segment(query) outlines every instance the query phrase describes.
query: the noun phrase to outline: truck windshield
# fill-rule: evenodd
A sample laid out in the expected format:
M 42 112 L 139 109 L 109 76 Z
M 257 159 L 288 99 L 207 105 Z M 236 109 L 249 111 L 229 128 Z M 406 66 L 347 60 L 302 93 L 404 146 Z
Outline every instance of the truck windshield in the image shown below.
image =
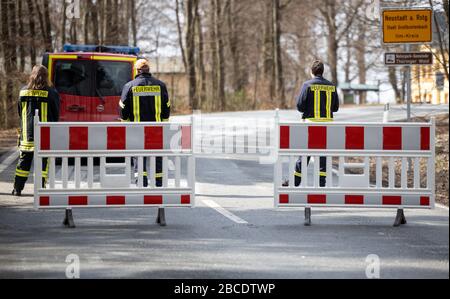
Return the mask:
M 55 73 L 54 81 L 55 87 L 60 93 L 70 95 L 96 97 L 115 96 L 120 96 L 124 85 L 128 82 L 132 80 L 132 64 L 127 62 L 105 61 L 73 60 L 57 60 L 54 67 Z
M 74 60 L 57 60 L 54 67 L 55 74 L 54 84 L 59 93 L 82 96 L 92 96 L 92 62 L 88 61 Z
M 125 84 L 131 80 L 132 68 L 130 63 L 102 61 L 98 61 L 96 65 L 96 85 L 98 93 L 102 96 L 120 96 L 123 88 Z

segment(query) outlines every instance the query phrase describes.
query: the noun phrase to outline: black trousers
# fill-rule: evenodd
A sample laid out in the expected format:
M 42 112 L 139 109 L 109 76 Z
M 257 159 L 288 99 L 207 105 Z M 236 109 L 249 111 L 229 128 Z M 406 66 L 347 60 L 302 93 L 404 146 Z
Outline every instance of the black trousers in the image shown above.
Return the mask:
M 321 188 L 326 186 L 326 181 L 327 171 L 326 167 L 327 159 L 326 157 L 320 157 L 320 184 Z M 301 185 L 302 177 L 302 158 L 300 157 L 296 164 L 295 182 L 295 186 L 298 187 Z M 308 166 L 312 157 L 308 157 L 307 160 Z
M 155 181 L 156 187 L 162 187 L 163 185 L 163 158 L 161 157 L 157 157 L 156 160 L 155 178 Z M 148 158 L 144 158 L 143 160 L 144 166 L 143 164 L 144 178 L 144 187 L 148 187 L 148 175 L 147 164 Z M 138 171 L 138 160 L 137 158 L 133 158 L 134 169 L 136 174 Z
M 30 174 L 31 167 L 33 162 L 34 152 L 28 152 L 20 151 L 19 161 L 16 168 L 14 184 L 14 189 L 19 192 L 23 191 L 24 188 Z M 47 176 L 48 178 L 48 159 L 43 159 L 42 168 L 42 186 L 45 187 Z

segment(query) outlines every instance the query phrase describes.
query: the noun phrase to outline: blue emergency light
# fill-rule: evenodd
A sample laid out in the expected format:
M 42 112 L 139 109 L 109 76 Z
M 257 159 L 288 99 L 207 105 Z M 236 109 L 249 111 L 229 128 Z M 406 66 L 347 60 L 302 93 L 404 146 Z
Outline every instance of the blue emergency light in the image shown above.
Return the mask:
M 87 45 L 76 45 L 66 44 L 63 48 L 64 52 L 70 52 L 68 53 L 77 52 L 90 52 L 113 53 L 118 54 L 133 55 L 138 56 L 140 52 L 140 48 L 136 47 L 120 46 L 109 46 Z

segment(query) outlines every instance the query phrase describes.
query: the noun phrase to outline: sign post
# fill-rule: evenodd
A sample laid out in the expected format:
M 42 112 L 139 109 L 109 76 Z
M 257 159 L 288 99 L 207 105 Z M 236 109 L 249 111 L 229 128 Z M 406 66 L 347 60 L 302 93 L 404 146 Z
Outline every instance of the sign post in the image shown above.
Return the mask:
M 384 45 L 405 45 L 405 53 L 386 53 L 385 58 L 385 65 L 390 66 L 407 65 L 406 75 L 407 89 L 406 95 L 407 99 L 407 121 L 411 122 L 411 104 L 412 100 L 411 73 L 411 65 L 432 64 L 432 53 L 411 53 L 411 44 L 418 44 L 420 45 L 433 43 L 433 10 L 430 8 L 404 8 L 392 9 L 383 9 L 382 16 L 382 36 Z

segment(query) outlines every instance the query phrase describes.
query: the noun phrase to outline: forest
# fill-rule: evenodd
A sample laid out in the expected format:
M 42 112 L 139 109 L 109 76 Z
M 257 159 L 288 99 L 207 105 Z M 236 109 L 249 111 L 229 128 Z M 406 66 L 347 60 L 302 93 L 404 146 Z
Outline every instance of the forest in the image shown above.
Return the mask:
M 250 110 L 276 108 L 289 109 L 294 107 L 294 98 L 303 81 L 310 79 L 309 66 L 314 59 L 321 59 L 326 63 L 328 79 L 337 85 L 347 82 L 362 84 L 383 84 L 392 90 L 398 103 L 405 101 L 405 68 L 386 68 L 383 63 L 383 56 L 387 49 L 381 44 L 380 21 L 377 14 L 376 1 L 364 0 L 158 0 L 1 0 L 0 111 L 0 128 L 10 128 L 17 125 L 16 101 L 19 88 L 24 85 L 33 65 L 40 63 L 43 52 L 61 51 L 64 44 L 124 45 L 139 46 L 143 55 L 152 61 L 158 57 L 179 57 L 188 83 L 188 94 L 174 110 L 182 111 L 194 109 L 210 111 Z M 444 42 L 448 36 L 448 0 L 403 0 L 399 1 L 381 1 L 382 7 L 430 6 L 446 18 L 446 22 L 438 22 L 436 13 L 437 45 L 427 46 L 436 48 L 435 55 L 446 71 L 445 75 L 448 81 L 448 44 Z M 390 46 L 390 50 L 403 49 Z M 421 50 L 418 45 L 411 50 Z M 363 98 L 361 104 L 369 100 Z

